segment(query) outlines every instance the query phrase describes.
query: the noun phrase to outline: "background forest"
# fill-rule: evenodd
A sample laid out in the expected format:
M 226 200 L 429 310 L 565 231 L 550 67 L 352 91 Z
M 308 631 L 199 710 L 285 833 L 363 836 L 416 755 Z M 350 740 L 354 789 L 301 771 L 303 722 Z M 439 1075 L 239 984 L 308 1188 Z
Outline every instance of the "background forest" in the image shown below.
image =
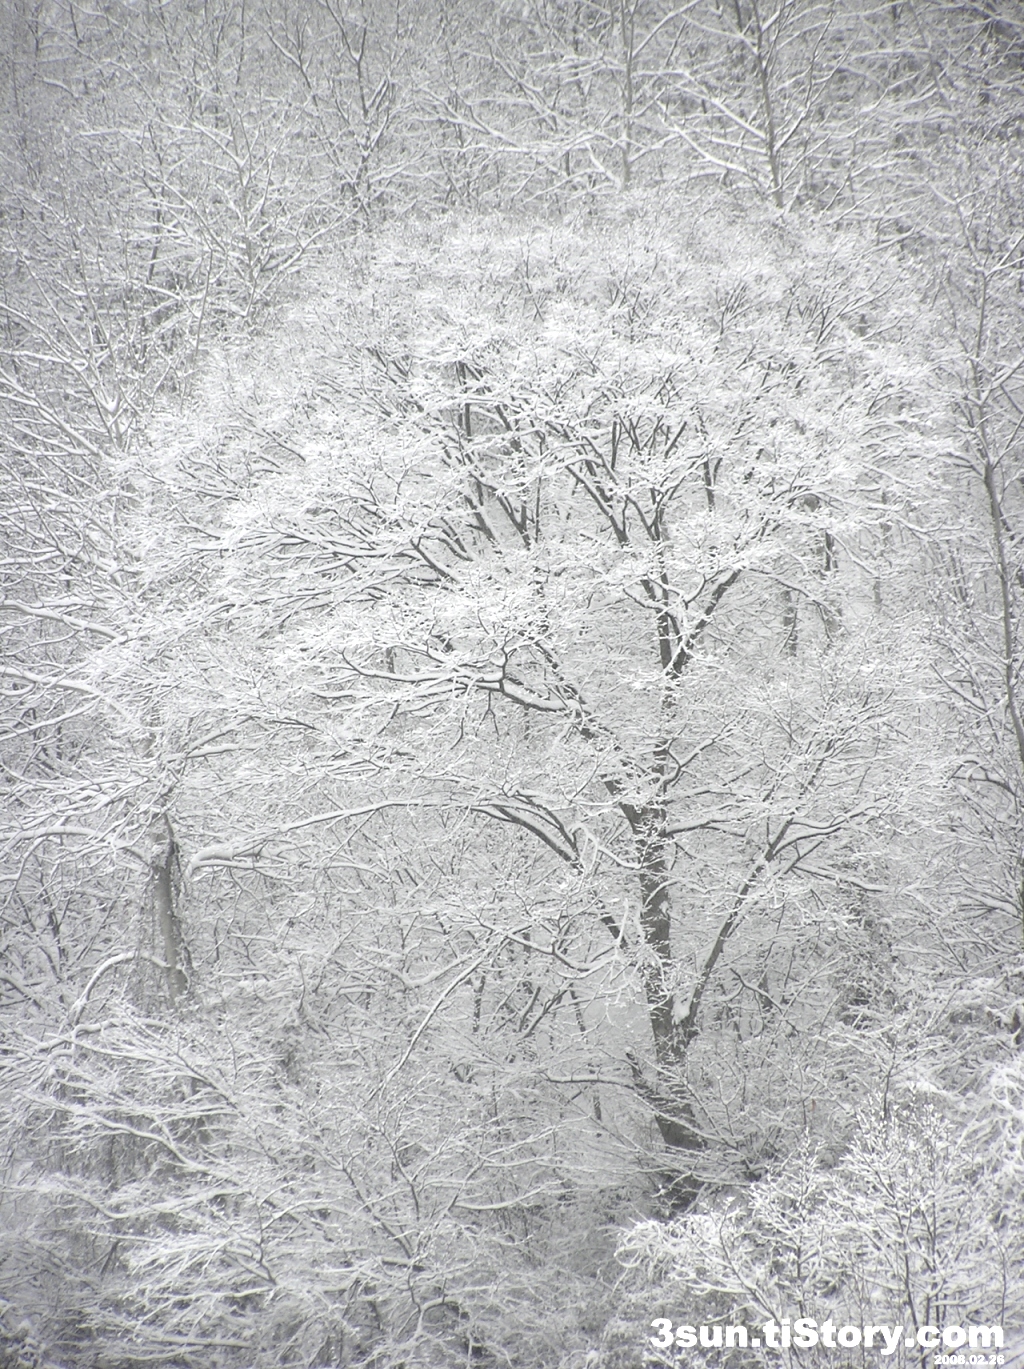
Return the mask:
M 54 1369 L 501 1366 L 621 1369 L 678 1361 L 650 1349 L 651 1320 L 758 1322 L 788 1314 L 860 1323 L 1024 1325 L 1024 18 L 1015 0 L 129 0 L 6 0 L 0 8 L 0 454 L 0 789 L 0 1366 Z M 686 1362 L 740 1367 L 820 1357 L 694 1350 Z

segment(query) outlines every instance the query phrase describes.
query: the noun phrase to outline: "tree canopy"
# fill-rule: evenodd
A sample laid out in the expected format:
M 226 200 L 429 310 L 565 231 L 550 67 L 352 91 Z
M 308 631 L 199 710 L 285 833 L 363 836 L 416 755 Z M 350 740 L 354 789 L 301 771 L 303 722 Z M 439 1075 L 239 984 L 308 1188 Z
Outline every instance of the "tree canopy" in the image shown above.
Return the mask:
M 653 1318 L 734 1324 L 797 1315 L 861 1324 L 1023 1326 L 1024 929 L 1024 510 L 1021 506 L 1024 26 L 1011 3 L 592 0 L 112 4 L 11 2 L 4 23 L 0 334 L 3 699 L 0 967 L 0 1368 L 538 1365 L 627 1369 L 679 1360 L 651 1343 Z M 696 1348 L 693 1364 L 775 1364 L 770 1350 Z

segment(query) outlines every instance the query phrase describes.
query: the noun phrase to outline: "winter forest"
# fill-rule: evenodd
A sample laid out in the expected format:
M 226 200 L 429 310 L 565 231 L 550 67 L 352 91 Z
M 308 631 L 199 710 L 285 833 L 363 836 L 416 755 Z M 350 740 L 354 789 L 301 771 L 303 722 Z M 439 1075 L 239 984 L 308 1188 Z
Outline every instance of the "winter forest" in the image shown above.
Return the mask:
M 934 1350 L 654 1347 L 652 1320 L 721 1326 L 789 1317 L 921 1327 L 1003 1326 L 1009 1364 L 1024 1317 L 1024 10 L 1008 0 L 5 0 L 0 7 L 0 793 L 0 1366 L 4 1369 L 639 1369 L 643 1366 L 931 1366 Z

